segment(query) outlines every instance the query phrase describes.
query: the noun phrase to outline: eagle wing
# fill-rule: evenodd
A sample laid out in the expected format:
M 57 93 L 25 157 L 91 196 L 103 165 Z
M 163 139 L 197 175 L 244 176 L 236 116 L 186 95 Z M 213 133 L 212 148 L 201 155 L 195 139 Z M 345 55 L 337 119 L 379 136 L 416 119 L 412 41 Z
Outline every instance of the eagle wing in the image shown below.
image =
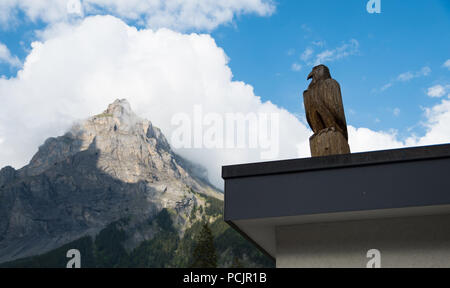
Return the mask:
M 323 84 L 326 90 L 324 94 L 327 99 L 324 99 L 323 103 L 330 112 L 334 116 L 336 123 L 339 127 L 344 133 L 346 138 L 348 139 L 347 125 L 346 120 L 340 86 L 338 82 L 331 78 L 325 80 Z
M 313 124 L 310 118 L 311 110 L 312 110 L 311 95 L 310 96 L 311 92 L 310 90 L 305 90 L 303 94 L 304 103 L 305 111 L 307 122 L 312 129 L 313 129 Z

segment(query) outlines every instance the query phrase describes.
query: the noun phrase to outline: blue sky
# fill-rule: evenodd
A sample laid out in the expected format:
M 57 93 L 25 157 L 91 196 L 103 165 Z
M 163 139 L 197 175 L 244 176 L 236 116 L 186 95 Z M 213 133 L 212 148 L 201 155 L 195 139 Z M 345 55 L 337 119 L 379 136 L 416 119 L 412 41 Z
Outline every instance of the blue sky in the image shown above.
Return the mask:
M 46 138 L 63 134 L 74 122 L 103 111 L 116 98 L 127 98 L 140 116 L 145 117 L 160 127 L 168 139 L 176 128 L 171 123 L 171 117 L 180 112 L 191 113 L 193 105 L 202 104 L 205 111 L 221 113 L 274 113 L 280 116 L 279 152 L 275 159 L 309 156 L 309 138 L 312 132 L 306 124 L 301 94 L 308 84 L 306 77 L 316 63 L 329 65 L 332 75 L 341 85 L 349 132 L 349 142 L 353 152 L 450 143 L 450 0 L 381 0 L 381 14 L 369 14 L 366 9 L 367 0 L 301 0 L 242 0 L 238 1 L 170 0 L 109 1 L 97 0 L 61 0 L 29 1 L 11 0 L 0 4 L 0 167 L 10 165 L 19 168 L 26 164 Z M 177 151 L 180 155 L 204 165 L 212 173 L 220 187 L 220 165 L 264 160 L 258 150 L 247 147 L 242 150 L 206 148 Z M 67 3 L 79 3 L 79 14 L 68 8 Z
M 304 114 L 301 93 L 307 85 L 305 77 L 312 68 L 300 59 L 301 54 L 309 47 L 317 51 L 332 50 L 353 39 L 358 40 L 359 46 L 357 53 L 332 62 L 326 61 L 331 70 L 332 76 L 340 82 L 349 123 L 377 130 L 398 129 L 399 135 L 408 134 L 408 128 L 414 127 L 414 131 L 419 134 L 424 133 L 423 127 L 418 124 L 424 115 L 421 107 L 435 104 L 438 100 L 426 96 L 427 88 L 437 83 L 450 83 L 450 70 L 443 67 L 443 63 L 450 57 L 450 2 L 443 0 L 419 1 L 405 1 L 383 0 L 381 14 L 369 14 L 366 10 L 366 1 L 359 0 L 339 1 L 321 0 L 317 1 L 279 1 L 276 13 L 270 17 L 241 17 L 236 26 L 223 26 L 213 33 L 218 45 L 223 47 L 231 59 L 230 65 L 236 78 L 254 86 L 256 94 L 266 100 L 270 100 L 294 113 Z M 424 67 L 429 67 L 431 71 L 428 76 L 418 77 L 405 82 L 395 81 L 399 74 L 419 71 Z M 294 62 L 302 65 L 302 69 L 297 72 L 290 70 Z M 392 82 L 392 87 L 381 92 L 382 86 Z M 312 42 L 324 43 L 324 47 L 319 47 Z M 394 115 L 395 108 L 400 114 Z
M 435 104 L 438 99 L 427 97 L 427 88 L 438 83 L 450 83 L 450 71 L 442 65 L 450 56 L 450 2 L 444 0 L 414 1 L 382 0 L 382 14 L 369 14 L 366 10 L 366 0 L 337 1 L 331 0 L 305 1 L 284 0 L 276 2 L 276 13 L 267 17 L 241 15 L 230 24 L 220 26 L 211 33 L 217 43 L 230 58 L 230 63 L 235 79 L 251 84 L 255 90 L 255 94 L 288 110 L 301 118 L 304 114 L 301 93 L 307 85 L 306 76 L 313 65 L 312 61 L 303 61 L 300 56 L 309 48 L 316 53 L 333 50 L 356 41 L 358 47 L 348 48 L 350 55 L 334 60 L 322 61 L 331 68 L 332 76 L 341 83 L 348 122 L 356 126 L 363 126 L 376 130 L 397 129 L 400 136 L 409 135 L 412 131 L 420 135 L 425 132 L 422 126 L 418 125 L 423 117 L 423 108 Z M 42 21 L 31 21 L 19 14 L 20 23 L 12 28 L 0 30 L 0 41 L 8 47 L 11 53 L 23 61 L 29 51 L 31 41 L 36 39 L 36 31 L 46 27 Z M 418 73 L 426 66 L 432 71 L 403 82 L 395 80 L 403 73 Z M 6 77 L 14 76 L 20 67 L 13 67 L 3 62 L 0 66 L 0 74 Z M 293 65 L 297 66 L 299 71 L 294 71 Z M 386 85 L 392 85 L 387 89 L 381 89 Z

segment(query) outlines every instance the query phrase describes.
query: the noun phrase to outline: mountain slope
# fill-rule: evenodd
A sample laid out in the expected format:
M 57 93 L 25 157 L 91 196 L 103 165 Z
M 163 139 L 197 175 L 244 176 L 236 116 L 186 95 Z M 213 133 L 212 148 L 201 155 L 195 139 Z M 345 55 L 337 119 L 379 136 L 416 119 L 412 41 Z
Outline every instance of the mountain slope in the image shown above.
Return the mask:
M 193 251 L 202 226 L 202 221 L 197 221 L 187 229 L 181 238 L 173 225 L 172 218 L 167 210 L 163 209 L 152 221 L 159 231 L 150 239 L 141 242 L 138 247 L 129 252 L 124 249 L 123 244 L 127 237 L 124 227 L 128 224 L 126 219 L 117 221 L 110 224 L 95 237 L 85 236 L 44 254 L 16 260 L 0 264 L 0 268 L 15 268 L 19 267 L 34 268 L 42 267 L 57 268 L 65 268 L 68 260 L 66 254 L 69 249 L 79 249 L 81 257 L 81 267 L 85 268 L 100 267 L 134 267 L 138 268 L 153 267 L 190 267 L 193 262 Z M 253 247 L 251 243 L 246 240 L 219 218 L 210 225 L 214 238 L 214 242 L 219 260 L 218 267 L 273 267 L 274 263 Z
M 86 236 L 94 237 L 111 223 L 127 218 L 127 224 L 122 228 L 127 236 L 122 243 L 127 252 L 133 251 L 144 241 L 151 240 L 160 232 L 158 226 L 153 225 L 151 220 L 165 209 L 172 211 L 171 218 L 179 238 L 183 239 L 185 233 L 195 222 L 192 218 L 213 222 L 222 216 L 212 216 L 200 211 L 199 207 L 209 208 L 208 199 L 223 200 L 223 195 L 206 181 L 204 170 L 174 154 L 163 134 L 149 121 L 141 119 L 134 114 L 126 100 L 116 100 L 102 113 L 77 124 L 64 136 L 48 139 L 39 149 L 28 165 L 18 170 L 6 166 L 0 172 L 0 263 L 16 259 L 44 253 Z

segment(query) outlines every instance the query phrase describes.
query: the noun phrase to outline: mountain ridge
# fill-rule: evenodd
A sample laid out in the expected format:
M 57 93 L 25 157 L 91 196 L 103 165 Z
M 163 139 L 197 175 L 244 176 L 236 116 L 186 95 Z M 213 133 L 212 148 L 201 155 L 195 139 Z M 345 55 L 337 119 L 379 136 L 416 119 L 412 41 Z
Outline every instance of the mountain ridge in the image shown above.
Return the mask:
M 127 231 L 129 237 L 124 246 L 130 251 L 155 234 L 154 228 L 147 222 L 165 208 L 174 211 L 173 220 L 180 236 L 192 225 L 190 217 L 195 207 L 206 207 L 206 197 L 222 200 L 224 195 L 207 181 L 206 171 L 199 166 L 184 159 L 172 151 L 168 142 L 160 130 L 149 121 L 139 117 L 132 111 L 129 102 L 122 99 L 115 101 L 103 112 L 76 124 L 65 135 L 47 139 L 31 160 L 29 164 L 18 170 L 8 166 L 0 169 L 0 262 L 41 254 L 87 235 L 94 236 L 112 222 L 129 217 L 131 222 Z M 195 211 L 201 219 L 200 211 Z

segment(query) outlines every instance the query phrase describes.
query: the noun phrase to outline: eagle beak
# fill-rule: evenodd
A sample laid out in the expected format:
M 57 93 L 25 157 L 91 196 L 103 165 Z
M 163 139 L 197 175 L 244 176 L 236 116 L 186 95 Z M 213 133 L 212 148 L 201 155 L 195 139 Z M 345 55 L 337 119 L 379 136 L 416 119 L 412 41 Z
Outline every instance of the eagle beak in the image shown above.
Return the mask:
M 307 80 L 314 78 L 313 77 L 314 73 L 312 72 L 308 75 Z

